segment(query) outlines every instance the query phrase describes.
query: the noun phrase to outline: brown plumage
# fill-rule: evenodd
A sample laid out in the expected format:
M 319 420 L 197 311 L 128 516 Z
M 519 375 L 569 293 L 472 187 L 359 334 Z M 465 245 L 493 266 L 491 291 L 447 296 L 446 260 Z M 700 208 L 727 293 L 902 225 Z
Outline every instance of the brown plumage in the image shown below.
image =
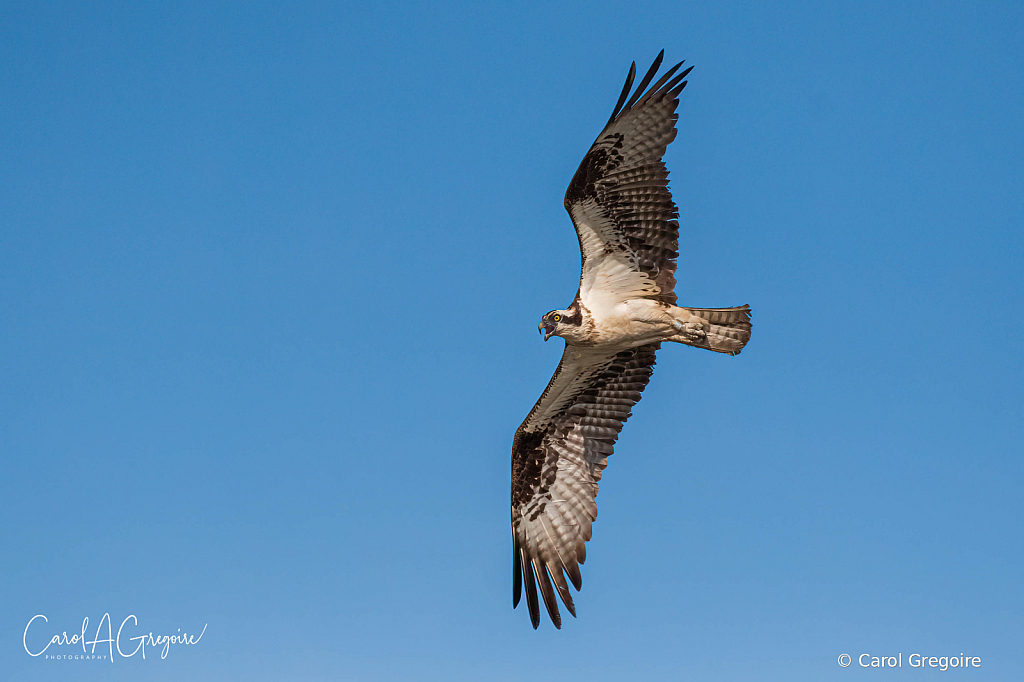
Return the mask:
M 547 313 L 540 322 L 540 332 L 563 337 L 567 343 L 558 369 L 515 435 L 512 450 L 511 516 L 513 541 L 513 606 L 518 605 L 524 589 L 533 627 L 539 626 L 541 599 L 555 627 L 561 627 L 558 598 L 573 616 L 577 615 L 568 584 L 579 590 L 582 584 L 580 569 L 597 512 L 595 500 L 601 476 L 619 434 L 652 375 L 656 352 L 664 340 L 734 355 L 739 353 L 750 337 L 750 307 L 707 309 L 677 307 L 674 289 L 678 252 L 678 213 L 668 189 L 668 173 L 661 158 L 676 134 L 678 97 L 690 68 L 677 74 L 683 63 L 677 64 L 648 88 L 662 62 L 663 51 L 633 92 L 634 63 L 610 120 L 582 161 L 567 189 L 565 203 L 579 237 L 582 269 L 580 287 L 569 309 Z

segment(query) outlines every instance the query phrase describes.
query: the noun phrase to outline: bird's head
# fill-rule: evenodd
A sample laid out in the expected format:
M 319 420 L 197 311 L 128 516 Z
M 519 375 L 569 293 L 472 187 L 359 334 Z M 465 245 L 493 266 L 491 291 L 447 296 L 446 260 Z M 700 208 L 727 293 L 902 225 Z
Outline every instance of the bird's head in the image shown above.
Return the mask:
M 572 311 L 562 310 L 556 310 L 548 313 L 543 316 L 538 326 L 539 333 L 543 334 L 545 342 L 552 336 L 561 336 L 565 330 L 567 322 L 572 316 Z

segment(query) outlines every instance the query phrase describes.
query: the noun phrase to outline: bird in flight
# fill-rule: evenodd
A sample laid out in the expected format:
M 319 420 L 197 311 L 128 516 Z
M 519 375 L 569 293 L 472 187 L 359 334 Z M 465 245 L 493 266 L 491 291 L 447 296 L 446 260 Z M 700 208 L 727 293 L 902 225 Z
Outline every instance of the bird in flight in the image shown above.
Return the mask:
M 665 55 L 663 50 L 633 91 L 636 66 L 633 62 L 612 116 L 583 159 L 567 189 L 564 202 L 578 235 L 582 264 L 579 288 L 569 308 L 546 313 L 538 325 L 545 339 L 559 335 L 566 343 L 560 363 L 543 393 L 515 434 L 512 449 L 511 516 L 513 544 L 513 608 L 519 604 L 524 586 L 532 625 L 536 629 L 540 622 L 539 592 L 555 628 L 562 627 L 555 591 L 568 611 L 576 616 L 566 577 L 578 592 L 582 584 L 580 570 L 597 513 L 598 483 L 618 435 L 650 379 L 661 342 L 675 342 L 730 355 L 738 354 L 750 338 L 750 306 L 708 309 L 679 307 L 674 289 L 678 241 L 678 212 L 668 188 L 668 173 L 662 159 L 668 144 L 676 137 L 677 101 L 692 67 L 680 72 L 682 61 L 651 84 Z

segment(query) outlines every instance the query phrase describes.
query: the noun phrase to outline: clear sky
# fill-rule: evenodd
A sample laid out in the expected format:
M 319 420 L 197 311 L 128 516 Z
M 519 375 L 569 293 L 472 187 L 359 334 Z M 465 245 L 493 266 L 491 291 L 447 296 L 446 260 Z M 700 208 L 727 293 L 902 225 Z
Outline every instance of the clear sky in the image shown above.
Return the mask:
M 935 680 L 950 672 L 909 670 L 909 654 L 980 656 L 983 667 L 956 679 L 1020 680 L 1024 603 L 1022 357 L 1024 178 L 1024 5 L 1017 3 L 783 3 L 591 2 L 570 3 L 161 3 L 4 3 L 0 9 L 0 550 L 0 678 L 15 680 L 505 680 L 542 679 L 869 680 L 883 673 L 859 667 L 859 654 L 902 656 L 904 669 L 888 676 Z M 681 222 L 679 301 L 705 307 L 751 304 L 753 340 L 738 358 L 668 346 L 606 470 L 576 618 L 532 630 L 524 605 L 512 611 L 508 486 L 511 437 L 558 363 L 562 341 L 540 342 L 539 316 L 570 303 L 578 282 L 579 250 L 561 199 L 574 170 L 610 113 L 632 60 L 642 73 L 661 49 L 696 66 L 680 102 L 679 135 L 666 156 Z M 128 635 L 206 632 L 198 643 L 116 660 L 44 660 L 81 647 L 53 644 L 43 657 L 25 653 L 23 633 L 33 650 L 90 618 L 89 640 L 104 613 Z

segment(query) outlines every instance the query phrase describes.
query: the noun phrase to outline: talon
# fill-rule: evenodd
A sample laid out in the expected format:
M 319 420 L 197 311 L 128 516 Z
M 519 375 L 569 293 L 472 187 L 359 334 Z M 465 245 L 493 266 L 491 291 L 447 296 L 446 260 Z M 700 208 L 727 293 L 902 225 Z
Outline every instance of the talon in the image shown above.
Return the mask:
M 706 339 L 706 332 L 702 324 L 692 323 L 683 324 L 682 334 L 692 340 L 698 341 Z

